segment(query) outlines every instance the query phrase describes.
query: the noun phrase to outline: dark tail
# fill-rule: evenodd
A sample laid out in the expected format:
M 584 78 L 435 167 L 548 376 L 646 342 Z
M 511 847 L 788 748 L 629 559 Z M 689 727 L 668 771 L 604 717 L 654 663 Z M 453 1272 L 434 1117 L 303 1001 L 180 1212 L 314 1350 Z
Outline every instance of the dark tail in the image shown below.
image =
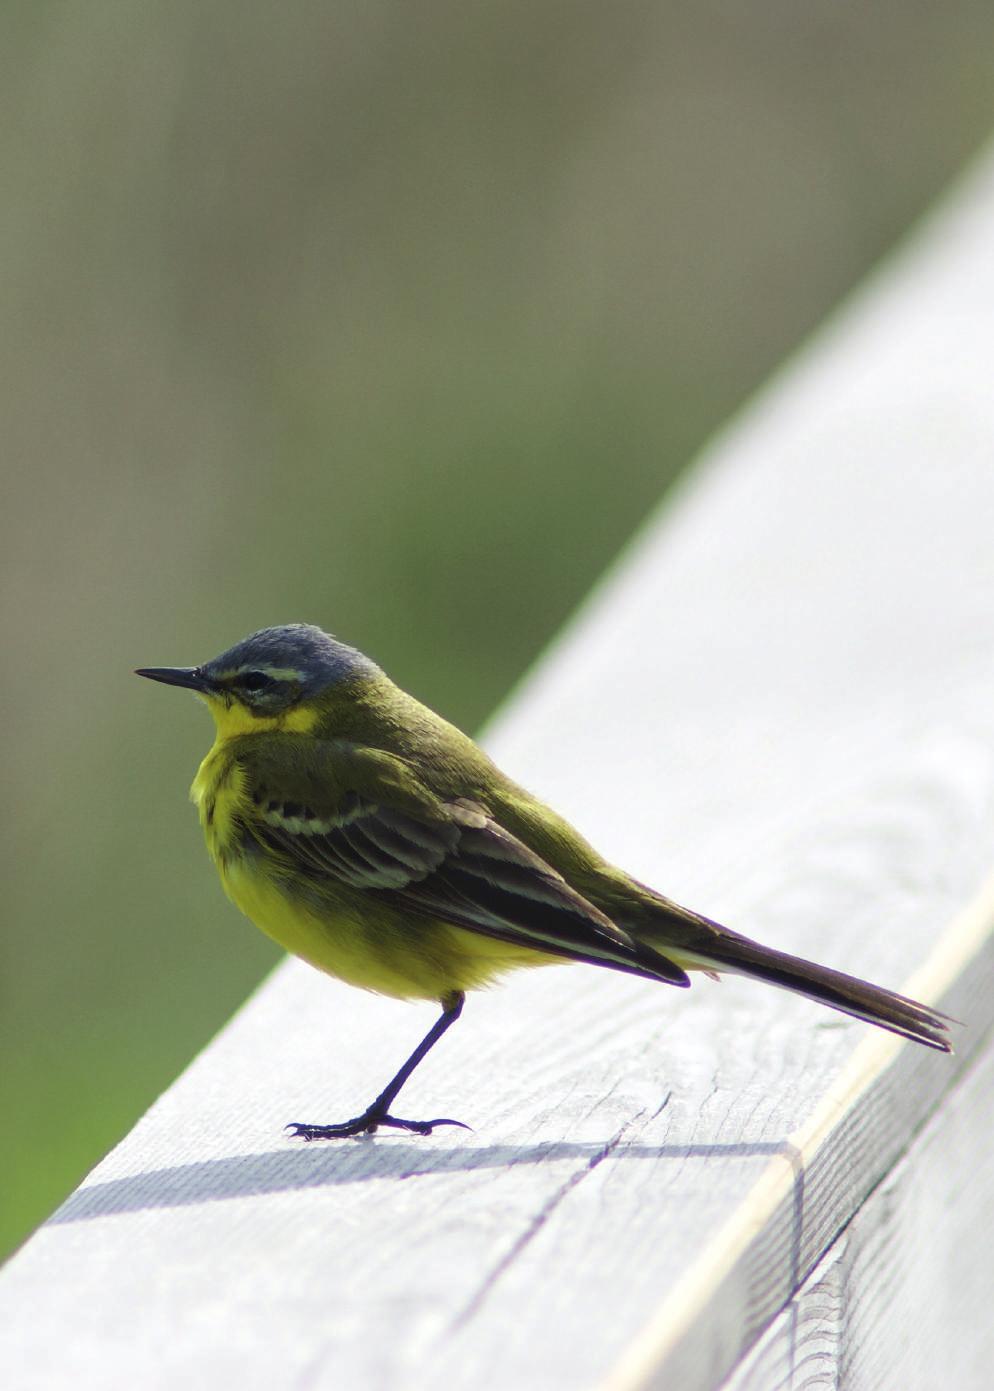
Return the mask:
M 727 930 L 721 930 L 708 940 L 706 951 L 701 952 L 701 964 L 739 973 L 794 991 L 808 998 L 939 1051 L 952 1052 L 948 1033 L 950 1018 L 911 999 L 838 971 L 774 950 Z

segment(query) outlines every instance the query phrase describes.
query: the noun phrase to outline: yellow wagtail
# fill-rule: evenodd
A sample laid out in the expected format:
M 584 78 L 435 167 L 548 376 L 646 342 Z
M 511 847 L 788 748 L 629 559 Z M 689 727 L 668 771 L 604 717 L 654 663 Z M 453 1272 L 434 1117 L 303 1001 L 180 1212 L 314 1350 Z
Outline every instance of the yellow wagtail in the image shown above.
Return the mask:
M 397 997 L 437 1000 L 443 1011 L 436 1024 L 364 1113 L 339 1125 L 293 1124 L 293 1133 L 309 1140 L 351 1136 L 389 1126 L 425 1135 L 453 1120 L 409 1121 L 390 1115 L 390 1106 L 414 1069 L 460 1014 L 466 993 L 510 969 L 570 960 L 596 965 L 686 988 L 689 971 L 742 973 L 783 987 L 937 1050 L 950 1051 L 946 1017 L 920 1003 L 847 975 L 761 945 L 673 902 L 608 863 L 559 815 L 506 777 L 471 739 L 393 684 L 370 659 L 312 625 L 288 625 L 259 631 L 201 667 L 140 669 L 137 674 L 194 691 L 207 703 L 216 723 L 216 739 L 191 788 L 210 851 L 229 897 L 266 934 L 319 969 L 354 985 Z

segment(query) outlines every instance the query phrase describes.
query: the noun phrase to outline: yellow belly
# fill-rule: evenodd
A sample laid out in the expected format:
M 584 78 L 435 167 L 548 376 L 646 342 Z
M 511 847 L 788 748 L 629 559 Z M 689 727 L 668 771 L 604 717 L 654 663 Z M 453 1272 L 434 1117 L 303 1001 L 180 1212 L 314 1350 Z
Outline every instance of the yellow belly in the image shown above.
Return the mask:
M 259 859 L 239 858 L 218 865 L 225 890 L 239 909 L 273 940 L 311 965 L 354 986 L 399 998 L 439 999 L 451 992 L 484 987 L 508 970 L 551 963 L 556 959 L 442 922 L 409 917 L 383 904 L 370 902 L 363 912 L 329 903 L 312 908 L 298 898 L 287 896 Z

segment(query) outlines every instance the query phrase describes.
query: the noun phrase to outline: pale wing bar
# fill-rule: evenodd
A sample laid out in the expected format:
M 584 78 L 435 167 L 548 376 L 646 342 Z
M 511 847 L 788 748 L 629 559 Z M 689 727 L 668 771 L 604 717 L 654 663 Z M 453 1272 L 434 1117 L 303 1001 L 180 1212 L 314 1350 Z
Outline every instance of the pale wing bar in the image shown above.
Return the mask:
M 559 874 L 474 804 L 462 801 L 444 806 L 449 820 L 417 818 L 350 794 L 336 817 L 323 817 L 299 803 L 259 802 L 259 821 L 248 828 L 253 837 L 286 856 L 311 877 L 332 879 L 383 898 L 421 917 L 437 917 L 497 939 L 549 954 L 597 964 L 683 986 L 690 984 L 687 975 L 658 951 L 629 937 L 599 910 L 571 888 Z

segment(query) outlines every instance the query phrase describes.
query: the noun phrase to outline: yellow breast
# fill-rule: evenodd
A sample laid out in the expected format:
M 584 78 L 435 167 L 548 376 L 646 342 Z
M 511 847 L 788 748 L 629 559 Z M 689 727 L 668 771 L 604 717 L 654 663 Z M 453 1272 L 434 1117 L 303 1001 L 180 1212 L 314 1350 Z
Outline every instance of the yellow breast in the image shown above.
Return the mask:
M 235 837 L 235 817 L 246 801 L 245 779 L 243 770 L 231 754 L 226 741 L 218 738 L 200 766 L 190 790 L 191 798 L 197 806 L 209 852 L 217 864 L 222 865 L 228 851 L 233 848 Z
M 358 987 L 402 998 L 439 999 L 452 991 L 479 988 L 513 967 L 540 965 L 554 961 L 528 948 L 513 946 L 443 922 L 410 917 L 400 909 L 331 880 L 324 884 L 304 883 L 305 892 L 294 892 L 293 862 L 262 844 L 248 851 L 242 842 L 242 827 L 256 815 L 243 769 L 233 750 L 230 730 L 225 729 L 202 762 L 190 791 L 197 806 L 207 845 L 229 899 L 264 933 L 317 968 Z
M 420 994 L 436 999 L 441 992 L 432 971 L 427 981 L 412 980 L 410 965 L 402 960 L 395 964 L 378 949 L 378 934 L 363 912 L 354 912 L 329 889 L 320 902 L 309 903 L 301 896 L 288 893 L 285 887 L 286 866 L 281 858 L 260 846 L 257 853 L 247 853 L 240 841 L 240 826 L 254 815 L 244 774 L 228 739 L 219 737 L 201 764 L 191 789 L 191 798 L 197 805 L 209 852 L 218 869 L 224 890 L 233 903 L 262 931 L 286 949 L 320 969 L 359 987 L 404 997 Z

